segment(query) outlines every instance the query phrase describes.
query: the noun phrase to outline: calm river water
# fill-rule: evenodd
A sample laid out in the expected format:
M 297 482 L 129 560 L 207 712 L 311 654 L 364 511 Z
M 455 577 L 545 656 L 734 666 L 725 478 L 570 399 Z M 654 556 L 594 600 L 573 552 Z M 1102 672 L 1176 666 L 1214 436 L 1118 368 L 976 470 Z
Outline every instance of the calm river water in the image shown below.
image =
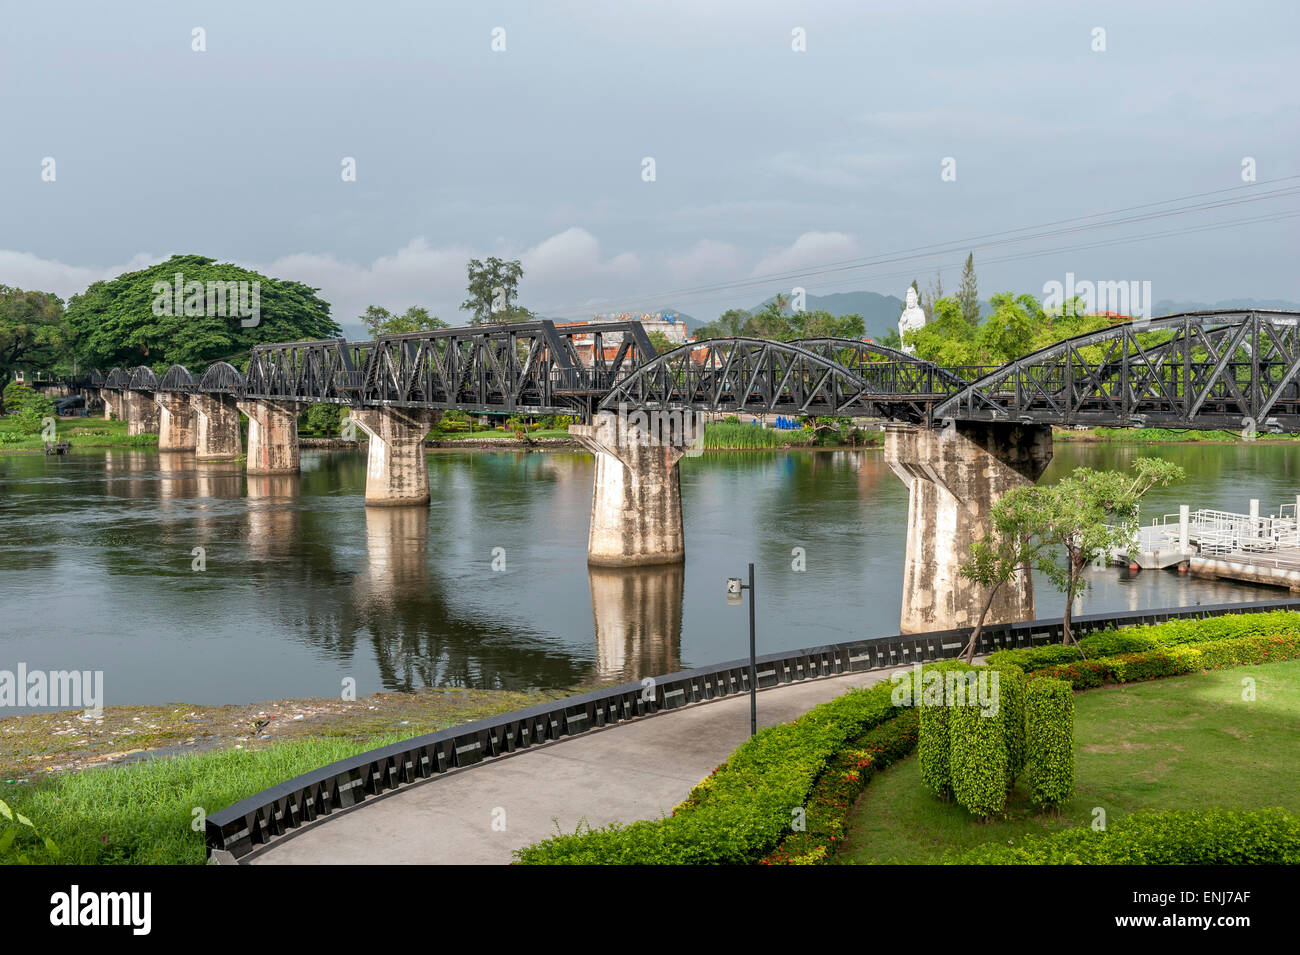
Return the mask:
M 57 456 L 0 455 L 0 668 L 104 670 L 105 703 L 230 703 L 339 693 L 342 679 L 354 677 L 359 693 L 440 685 L 494 688 L 558 687 L 645 676 L 735 658 L 747 652 L 747 613 L 725 601 L 725 579 L 757 564 L 759 647 L 767 651 L 897 633 L 907 495 L 877 451 L 708 454 L 681 464 L 688 555 L 684 568 L 632 571 L 588 570 L 586 552 L 593 463 L 584 453 L 435 452 L 429 456 L 433 501 L 428 510 L 364 508 L 365 460 L 359 453 L 304 453 L 300 478 L 248 478 L 238 465 L 196 465 L 190 456 L 116 450 Z M 1250 496 L 1269 514 L 1300 491 L 1300 445 L 1173 446 L 1155 449 L 1059 444 L 1046 482 L 1079 465 L 1118 467 L 1138 454 L 1160 454 L 1188 468 L 1188 482 L 1151 495 L 1143 511 L 1151 516 L 1177 510 L 1178 503 L 1245 512 Z M 1286 596 L 1285 591 L 1113 568 L 1093 572 L 1083 610 L 1131 609 Z M 1039 615 L 1059 614 L 1062 598 L 1039 580 Z M 790 569 L 794 547 L 807 550 L 806 573 Z M 193 570 L 200 547 L 207 569 Z

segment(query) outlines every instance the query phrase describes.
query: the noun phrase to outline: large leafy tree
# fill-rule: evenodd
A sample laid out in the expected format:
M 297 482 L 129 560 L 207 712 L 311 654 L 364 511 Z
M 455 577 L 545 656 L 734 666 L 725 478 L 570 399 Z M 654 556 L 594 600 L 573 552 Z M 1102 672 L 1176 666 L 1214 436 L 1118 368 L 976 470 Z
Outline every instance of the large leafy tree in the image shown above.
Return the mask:
M 468 296 L 461 308 L 472 313 L 471 324 L 503 323 L 529 320 L 533 316 L 530 311 L 516 304 L 519 282 L 524 273 L 520 260 L 507 261 L 490 256 L 486 261 L 471 259 L 467 266 L 468 283 L 467 290 Z
M 158 265 L 94 284 L 68 302 L 65 318 L 76 339 L 76 352 L 84 367 L 182 364 L 196 367 L 220 359 L 242 364 L 254 344 L 338 337 L 342 330 L 329 316 L 329 304 L 316 295 L 317 290 L 297 282 L 272 278 L 244 268 L 197 255 L 177 255 Z M 244 320 L 229 303 L 226 315 L 186 315 L 183 307 L 161 303 L 157 285 L 173 286 L 178 272 L 184 282 L 219 283 L 239 282 L 258 283 L 258 324 L 245 326 Z
M 31 291 L 0 285 L 0 382 L 8 381 L 17 367 L 32 370 L 60 370 L 68 347 L 70 336 L 65 320 L 63 301 L 51 292 Z

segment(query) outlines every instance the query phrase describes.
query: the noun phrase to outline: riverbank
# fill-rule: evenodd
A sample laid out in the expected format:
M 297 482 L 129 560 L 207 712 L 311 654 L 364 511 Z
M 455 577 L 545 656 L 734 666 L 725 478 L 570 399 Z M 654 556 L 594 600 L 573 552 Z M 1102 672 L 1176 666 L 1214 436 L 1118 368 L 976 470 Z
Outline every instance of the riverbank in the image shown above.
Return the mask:
M 1244 441 L 1239 431 L 1209 430 L 1205 431 L 1152 428 L 1093 428 L 1081 429 L 1053 427 L 1053 442 L 1072 443 L 1111 443 L 1153 445 L 1184 444 L 1238 444 Z M 1300 434 L 1291 433 L 1273 434 L 1258 432 L 1253 440 L 1269 443 L 1300 443 Z
M 814 440 L 809 430 L 764 428 L 749 424 L 713 422 L 706 426 L 704 449 L 710 451 L 752 451 L 831 450 L 883 447 L 884 431 L 872 429 L 854 429 L 848 438 L 835 443 Z M 1239 432 L 1119 428 L 1078 429 L 1053 427 L 1053 441 L 1065 444 L 1130 444 L 1134 445 L 1237 444 L 1243 440 Z M 578 451 L 583 447 L 564 430 L 548 429 L 529 433 L 526 438 L 494 430 L 460 434 L 435 433 L 425 441 L 425 447 L 434 450 L 510 451 Z M 157 434 L 127 435 L 127 422 L 94 418 L 59 418 L 56 425 L 56 441 L 70 443 L 73 449 L 114 448 L 149 449 L 157 447 Z M 44 441 L 41 435 L 21 435 L 4 419 L 0 419 L 0 453 L 43 453 Z M 368 441 L 304 434 L 300 436 L 300 447 L 313 450 L 365 450 Z M 1300 434 L 1256 434 L 1258 442 L 1289 444 L 1300 443 Z
M 351 701 L 329 698 L 284 699 L 249 704 L 208 706 L 185 704 L 106 706 L 99 717 L 86 717 L 81 710 L 21 714 L 0 719 L 0 782 L 11 783 L 37 780 L 51 775 L 119 765 L 157 756 L 174 756 L 230 749 L 259 751 L 283 742 L 317 739 L 363 744 L 376 737 L 418 735 L 568 695 L 573 689 L 510 691 L 441 688 L 376 694 Z
M 158 434 L 129 435 L 127 422 L 84 417 L 57 417 L 55 442 L 67 442 L 75 448 L 112 448 L 116 447 L 142 449 L 157 448 Z M 0 418 L 0 453 L 44 453 L 45 438 L 41 434 L 24 434 L 18 431 L 16 421 L 11 418 Z

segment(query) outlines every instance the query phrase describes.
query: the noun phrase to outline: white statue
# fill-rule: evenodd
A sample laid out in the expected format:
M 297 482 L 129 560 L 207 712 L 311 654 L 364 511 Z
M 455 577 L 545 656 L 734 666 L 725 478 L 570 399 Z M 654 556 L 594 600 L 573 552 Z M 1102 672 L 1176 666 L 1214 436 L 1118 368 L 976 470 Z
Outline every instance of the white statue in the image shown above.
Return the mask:
M 906 294 L 906 306 L 900 317 L 899 324 L 899 331 L 900 337 L 905 337 L 907 332 L 919 329 L 925 325 L 927 320 L 925 312 L 919 306 L 917 293 L 915 287 L 909 287 Z M 912 346 L 905 343 L 901 349 L 908 354 L 915 354 Z

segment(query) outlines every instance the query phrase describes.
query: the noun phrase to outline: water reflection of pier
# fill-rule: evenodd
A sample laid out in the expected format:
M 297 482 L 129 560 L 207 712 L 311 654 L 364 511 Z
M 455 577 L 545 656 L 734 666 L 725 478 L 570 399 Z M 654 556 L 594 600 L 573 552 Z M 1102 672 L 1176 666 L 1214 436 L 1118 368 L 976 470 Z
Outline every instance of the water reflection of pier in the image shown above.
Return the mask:
M 679 564 L 628 569 L 589 567 L 589 574 L 596 642 L 596 679 L 601 682 L 674 672 L 679 669 L 684 585 L 684 566 Z

